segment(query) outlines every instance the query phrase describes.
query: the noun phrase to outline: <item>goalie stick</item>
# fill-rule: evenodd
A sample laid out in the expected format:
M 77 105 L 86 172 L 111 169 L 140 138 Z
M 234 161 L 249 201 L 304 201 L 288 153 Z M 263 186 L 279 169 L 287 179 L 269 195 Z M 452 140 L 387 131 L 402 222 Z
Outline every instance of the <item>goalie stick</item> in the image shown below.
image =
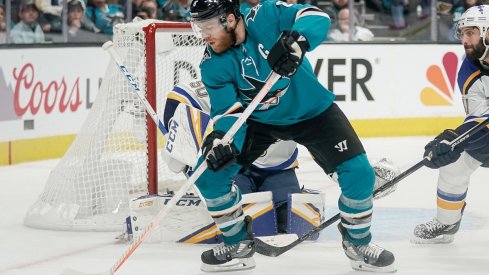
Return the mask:
M 277 246 L 271 245 L 259 239 L 255 239 L 255 244 L 256 252 L 265 256 L 276 257 L 288 251 L 313 235 L 318 233 L 335 222 L 340 219 L 340 212 L 326 221 L 322 223 L 317 227 L 309 231 L 302 236 L 288 244 L 281 246 Z M 419 169 L 424 166 L 424 159 L 423 159 L 393 179 L 377 189 L 375 191 L 373 195 L 380 193 L 395 185 L 400 181 Z M 457 146 L 466 140 L 474 134 L 484 128 L 489 124 L 489 117 L 459 136 L 449 143 L 453 150 Z M 426 159 L 430 160 L 431 158 L 427 156 Z
M 202 173 L 206 170 L 207 166 L 205 160 L 194 172 L 183 186 L 176 192 L 172 198 L 166 205 L 166 207 L 161 209 L 144 230 L 139 237 L 135 239 L 113 266 L 107 271 L 100 273 L 85 273 L 71 269 L 65 270 L 61 275 L 100 274 L 108 274 L 113 275 L 133 253 L 145 239 L 147 239 L 173 206 L 185 195 L 187 190 L 192 186 Z M 265 84 L 260 91 L 230 128 L 222 139 L 223 143 L 227 143 L 231 142 L 233 137 L 240 128 L 273 86 L 280 78 L 281 76 L 272 71 Z M 143 103 L 146 110 L 152 117 L 156 124 L 160 124 L 166 130 L 154 111 L 145 98 L 141 95 L 139 86 L 130 73 L 113 47 L 113 43 L 109 41 L 102 46 L 110 55 L 114 60 L 128 80 L 131 86 Z

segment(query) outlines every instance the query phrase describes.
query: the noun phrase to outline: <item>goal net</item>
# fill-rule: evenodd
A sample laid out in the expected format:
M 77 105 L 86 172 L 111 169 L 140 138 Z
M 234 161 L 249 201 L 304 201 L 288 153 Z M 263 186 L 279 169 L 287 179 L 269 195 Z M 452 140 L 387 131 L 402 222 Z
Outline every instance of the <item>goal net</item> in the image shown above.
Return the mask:
M 82 128 L 69 149 L 51 173 L 42 194 L 29 210 L 23 222 L 28 226 L 45 229 L 111 231 L 121 230 L 129 211 L 129 200 L 142 195 L 161 193 L 168 189 L 177 190 L 185 180 L 183 176 L 172 173 L 161 159 L 160 152 L 166 140 L 146 113 L 142 104 L 115 63 L 111 61 L 105 75 L 96 99 Z M 115 50 L 122 58 L 123 62 L 145 93 L 146 97 L 161 119 L 166 95 L 175 84 L 199 79 L 200 75 L 198 67 L 203 53 L 204 43 L 193 35 L 190 24 L 149 20 L 115 25 L 113 40 Z

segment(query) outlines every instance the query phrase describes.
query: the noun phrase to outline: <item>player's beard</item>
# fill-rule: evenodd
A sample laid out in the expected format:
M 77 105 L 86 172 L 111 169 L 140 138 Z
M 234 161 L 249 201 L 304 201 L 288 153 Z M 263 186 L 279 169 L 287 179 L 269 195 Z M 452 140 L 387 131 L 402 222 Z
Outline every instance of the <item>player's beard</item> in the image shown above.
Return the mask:
M 214 52 L 218 54 L 222 53 L 229 49 L 233 47 L 236 42 L 236 36 L 234 32 L 235 31 L 230 31 L 226 29 L 223 31 L 219 38 L 214 40 L 214 42 L 211 46 Z
M 213 51 L 219 54 L 224 52 L 234 46 L 234 42 L 231 35 L 232 34 L 226 33 L 220 40 L 213 45 L 212 46 Z
M 466 52 L 467 57 L 469 60 L 476 61 L 480 59 L 484 53 L 485 51 L 485 47 L 482 41 L 482 39 L 481 37 L 478 44 L 474 46 L 468 47 L 464 47 Z M 473 50 L 469 52 L 466 50 L 471 49 Z

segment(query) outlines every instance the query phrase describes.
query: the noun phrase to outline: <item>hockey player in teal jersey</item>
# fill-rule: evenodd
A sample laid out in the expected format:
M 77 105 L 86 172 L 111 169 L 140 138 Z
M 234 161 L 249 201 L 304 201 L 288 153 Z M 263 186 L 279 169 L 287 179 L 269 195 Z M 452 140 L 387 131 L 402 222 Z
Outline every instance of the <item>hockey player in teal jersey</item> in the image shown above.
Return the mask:
M 314 49 L 325 39 L 330 23 L 329 17 L 316 7 L 305 5 L 290 5 L 280 1 L 267 1 L 241 14 L 238 0 L 193 0 L 190 7 L 194 31 L 203 38 L 207 45 L 200 67 L 202 77 L 211 101 L 211 116 L 215 124 L 214 129 L 205 139 L 202 146 L 203 157 L 198 162 L 207 161 L 208 170 L 201 175 L 196 184 L 206 201 L 209 212 L 223 234 L 224 243 L 202 254 L 202 270 L 207 271 L 254 268 L 255 264 L 253 259 L 254 247 L 253 238 L 250 234 L 251 219 L 242 217 L 241 195 L 232 180 L 243 166 L 247 167 L 277 140 L 292 140 L 305 146 L 326 173 L 336 172 L 342 193 L 338 201 L 341 217 L 339 227 L 343 240 L 343 248 L 354 269 L 364 271 L 389 272 L 395 271 L 393 254 L 371 242 L 370 226 L 373 206 L 372 197 L 375 176 L 359 139 L 346 117 L 333 101 L 335 96 L 319 83 L 308 60 L 304 56 L 306 52 Z M 261 89 L 272 70 L 282 76 L 234 137 L 231 143 L 223 143 L 222 139 L 226 132 L 237 119 L 243 109 Z
M 489 117 L 489 25 L 489 5 L 473 6 L 462 14 L 457 24 L 457 35 L 465 49 L 466 55 L 459 70 L 457 80 L 461 92 L 466 114 L 464 123 L 455 129 L 448 129 L 439 134 L 435 139 L 426 145 L 424 156 L 431 155 L 431 161 L 426 160 L 425 165 L 434 169 L 439 169 L 439 174 L 437 186 L 437 216 L 430 221 L 416 226 L 414 232 L 413 243 L 451 243 L 460 226 L 471 175 L 480 167 L 489 167 L 489 130 L 485 128 L 471 136 L 453 150 L 448 143 L 473 127 L 479 122 Z

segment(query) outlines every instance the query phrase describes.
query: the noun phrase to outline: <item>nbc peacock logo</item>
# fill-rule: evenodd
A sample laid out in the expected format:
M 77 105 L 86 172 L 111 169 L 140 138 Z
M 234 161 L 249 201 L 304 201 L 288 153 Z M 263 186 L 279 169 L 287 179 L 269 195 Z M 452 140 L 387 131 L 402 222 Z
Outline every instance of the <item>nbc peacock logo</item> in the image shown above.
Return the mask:
M 431 65 L 426 72 L 427 78 L 431 85 L 426 87 L 421 91 L 420 96 L 421 101 L 424 105 L 431 106 L 449 106 L 453 105 L 453 96 L 455 88 L 457 67 L 458 67 L 458 58 L 454 52 L 448 52 L 443 57 L 442 64 L 443 62 L 443 69 L 438 65 Z

